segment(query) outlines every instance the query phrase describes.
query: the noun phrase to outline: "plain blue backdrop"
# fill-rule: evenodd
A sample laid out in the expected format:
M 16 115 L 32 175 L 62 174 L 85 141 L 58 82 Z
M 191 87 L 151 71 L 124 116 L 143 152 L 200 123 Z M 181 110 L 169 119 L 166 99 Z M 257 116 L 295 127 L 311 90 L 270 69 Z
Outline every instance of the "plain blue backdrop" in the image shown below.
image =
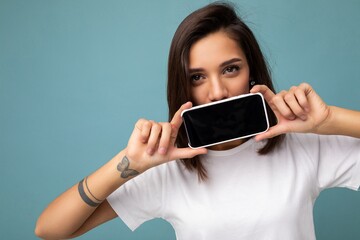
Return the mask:
M 0 0 L 0 207 L 0 231 L 2 239 L 36 239 L 33 233 L 36 219 L 47 204 L 62 192 L 105 163 L 125 146 L 136 120 L 141 117 L 162 121 L 167 120 L 166 87 L 167 56 L 171 39 L 178 25 L 186 15 L 210 1 L 182 1 L 144 1 L 34 0 Z M 356 0 L 271 0 L 237 0 L 236 4 L 240 13 L 255 33 L 272 69 L 277 90 L 285 89 L 305 81 L 310 83 L 328 104 L 360 110 L 360 76 L 359 72 L 360 46 L 360 1 Z M 316 232 L 318 239 L 360 239 L 360 193 L 349 190 L 336 189 L 325 191 L 316 202 L 315 211 Z M 174 231 L 169 224 L 162 220 L 156 220 L 146 223 L 133 233 L 118 219 L 85 234 L 81 239 L 175 239 Z

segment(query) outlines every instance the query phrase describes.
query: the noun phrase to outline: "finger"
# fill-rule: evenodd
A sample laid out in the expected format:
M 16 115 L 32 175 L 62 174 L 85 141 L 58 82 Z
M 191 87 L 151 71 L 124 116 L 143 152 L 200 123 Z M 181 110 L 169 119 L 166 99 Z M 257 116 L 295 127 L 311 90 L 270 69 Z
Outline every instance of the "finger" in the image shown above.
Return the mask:
M 140 141 L 144 143 L 148 142 L 147 141 L 151 126 L 148 124 L 150 124 L 148 120 L 142 119 L 139 119 L 136 123 L 133 132 L 137 132 L 140 137 Z
M 138 126 L 138 129 L 140 129 L 140 137 L 142 142 L 145 143 L 148 141 L 150 134 L 152 124 L 151 122 L 147 120 L 143 120 L 140 126 Z
M 306 95 L 310 94 L 313 90 L 313 88 L 307 83 L 301 83 L 299 86 L 299 88 L 303 90 L 305 94 Z
M 272 101 L 272 99 L 275 95 L 275 93 L 270 90 L 266 85 L 256 85 L 249 91 L 252 93 L 257 93 L 257 92 L 261 93 L 264 97 L 266 101 L 269 105 Z
M 284 99 L 284 100 L 292 112 L 293 113 L 298 117 L 303 120 L 306 120 L 307 118 L 306 112 L 305 111 L 299 103 L 297 97 L 296 97 L 294 92 L 289 92 L 285 94 Z
M 298 89 L 295 94 L 296 94 L 297 97 L 300 105 L 303 107 L 306 112 L 309 112 L 310 110 L 310 105 L 308 99 L 308 95 L 313 91 L 312 87 L 308 84 L 307 83 L 303 83 L 299 85 Z
M 185 159 L 192 158 L 198 155 L 206 154 L 207 153 L 207 149 L 205 148 L 191 149 L 193 148 L 177 148 L 173 153 L 171 158 L 174 159 Z
M 255 85 L 251 90 L 250 92 L 253 93 L 261 93 L 263 96 L 265 100 L 274 113 L 275 113 L 276 117 L 278 117 L 277 110 L 277 108 L 275 104 L 274 103 L 274 97 L 276 97 L 276 94 L 270 89 L 265 85 Z
M 287 119 L 292 120 L 296 118 L 295 114 L 292 111 L 285 101 L 284 98 L 287 93 L 286 91 L 281 91 L 281 92 L 274 96 L 272 102 L 274 106 L 278 113 L 279 114 Z
M 155 123 L 152 123 L 150 134 L 147 145 L 147 152 L 149 155 L 153 155 L 158 145 L 158 142 L 160 137 L 161 131 L 162 129 L 160 124 L 153 122 Z
M 305 112 L 309 112 L 310 111 L 310 107 L 309 102 L 305 93 L 305 92 L 300 89 L 297 89 L 294 94 L 295 94 L 297 100 L 299 104 Z
M 260 135 L 255 136 L 255 140 L 258 141 L 264 140 L 265 139 L 269 139 L 277 136 L 287 132 L 287 128 L 281 125 L 277 125 L 272 127 L 267 131 L 267 132 L 259 134 Z
M 178 131 L 183 121 L 181 115 L 182 112 L 186 109 L 188 109 L 192 107 L 192 103 L 190 102 L 186 102 L 188 103 L 183 104 L 180 108 L 174 115 L 170 123 L 171 123 L 173 129 L 172 133 L 172 137 L 175 138 L 176 138 Z
M 166 154 L 170 144 L 172 128 L 170 123 L 160 123 L 161 127 L 162 125 L 161 136 L 160 138 L 158 152 L 163 155 L 165 155 Z

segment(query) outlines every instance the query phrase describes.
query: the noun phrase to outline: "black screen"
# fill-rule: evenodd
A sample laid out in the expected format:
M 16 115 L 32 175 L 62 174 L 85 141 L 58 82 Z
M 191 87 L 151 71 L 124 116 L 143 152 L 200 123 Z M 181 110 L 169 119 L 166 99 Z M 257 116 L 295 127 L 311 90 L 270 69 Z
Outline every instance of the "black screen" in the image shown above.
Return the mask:
M 269 125 L 264 101 L 261 95 L 257 94 L 243 96 L 229 100 L 221 101 L 218 103 L 198 108 L 194 108 L 184 112 L 183 115 L 184 122 L 190 146 L 194 148 L 204 146 L 208 146 L 227 141 L 251 136 L 257 133 L 266 131 Z

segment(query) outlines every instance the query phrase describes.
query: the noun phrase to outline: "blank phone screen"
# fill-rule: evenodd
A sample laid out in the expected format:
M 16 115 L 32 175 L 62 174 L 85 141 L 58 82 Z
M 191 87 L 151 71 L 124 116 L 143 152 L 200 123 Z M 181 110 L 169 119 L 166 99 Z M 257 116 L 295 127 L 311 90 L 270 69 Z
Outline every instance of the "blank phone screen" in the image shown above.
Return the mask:
M 221 103 L 217 103 L 202 107 L 191 109 L 183 113 L 183 119 L 189 142 L 189 145 L 194 148 L 213 145 L 233 140 L 252 136 L 258 133 L 266 131 L 269 125 L 264 100 L 262 96 L 258 94 L 251 95 L 248 95 L 227 101 L 221 101 Z

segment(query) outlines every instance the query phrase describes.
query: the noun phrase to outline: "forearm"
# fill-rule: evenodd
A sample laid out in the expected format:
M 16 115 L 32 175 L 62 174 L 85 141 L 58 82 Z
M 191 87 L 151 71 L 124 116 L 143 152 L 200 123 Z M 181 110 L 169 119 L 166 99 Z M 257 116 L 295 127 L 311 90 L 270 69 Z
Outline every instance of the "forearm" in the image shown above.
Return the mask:
M 80 195 L 78 188 L 79 184 L 75 184 L 75 185 L 55 199 L 44 211 L 39 218 L 35 230 L 37 235 L 47 239 L 56 239 L 67 238 L 79 229 L 93 213 L 97 208 L 89 205 L 88 205 Z M 102 200 L 131 178 L 131 177 L 124 178 L 120 177 L 120 173 L 118 170 L 118 166 L 125 154 L 124 150 L 122 151 L 106 164 L 88 177 L 87 182 L 87 186 L 83 182 L 83 189 L 86 195 L 94 202 L 98 202 L 96 199 Z
M 329 120 L 319 128 L 317 133 L 321 134 L 338 135 L 343 135 L 355 137 L 360 139 L 360 112 L 358 111 L 350 110 L 333 106 L 330 106 L 330 113 Z
M 189 102 L 182 105 L 175 115 L 170 123 L 158 123 L 144 119 L 140 119 L 136 124 L 129 140 L 127 147 L 106 164 L 88 177 L 81 183 L 75 185 L 57 198 L 46 208 L 39 218 L 35 230 L 36 235 L 42 238 L 51 239 L 56 239 L 67 238 L 81 234 L 90 229 L 114 217 L 114 212 L 109 205 L 104 202 L 96 209 L 97 204 L 108 197 L 113 192 L 131 178 L 151 168 L 176 159 L 191 158 L 197 155 L 207 153 L 205 148 L 192 149 L 188 148 L 177 148 L 175 145 L 178 131 L 182 123 L 181 112 L 191 107 L 191 103 Z

